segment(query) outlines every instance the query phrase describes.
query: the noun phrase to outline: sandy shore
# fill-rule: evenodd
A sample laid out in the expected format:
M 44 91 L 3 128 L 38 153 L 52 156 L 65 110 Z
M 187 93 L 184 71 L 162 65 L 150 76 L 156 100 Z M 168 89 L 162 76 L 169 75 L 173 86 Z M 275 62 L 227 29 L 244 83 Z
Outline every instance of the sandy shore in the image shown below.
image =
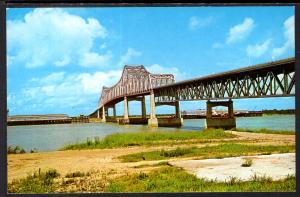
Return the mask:
M 8 182 L 10 182 L 14 179 L 25 177 L 29 173 L 36 171 L 40 168 L 43 170 L 53 168 L 63 175 L 70 172 L 80 171 L 85 172 L 96 170 L 104 172 L 114 171 L 118 174 L 126 174 L 139 171 L 141 170 L 132 167 L 136 165 L 157 163 L 161 161 L 145 161 L 130 163 L 121 163 L 116 157 L 127 154 L 148 151 L 167 149 L 173 149 L 179 146 L 181 147 L 194 146 L 218 145 L 218 141 L 211 143 L 202 143 L 189 145 L 167 146 L 143 147 L 118 148 L 114 149 L 79 150 L 44 152 L 39 153 L 13 154 L 8 155 Z M 241 140 L 246 141 L 243 143 L 270 145 L 295 145 L 295 135 L 265 134 L 264 134 L 230 131 L 226 131 L 237 135 L 237 138 L 227 139 L 230 140 Z M 187 158 L 178 158 L 174 160 L 187 160 Z M 152 170 L 148 168 L 144 170 Z

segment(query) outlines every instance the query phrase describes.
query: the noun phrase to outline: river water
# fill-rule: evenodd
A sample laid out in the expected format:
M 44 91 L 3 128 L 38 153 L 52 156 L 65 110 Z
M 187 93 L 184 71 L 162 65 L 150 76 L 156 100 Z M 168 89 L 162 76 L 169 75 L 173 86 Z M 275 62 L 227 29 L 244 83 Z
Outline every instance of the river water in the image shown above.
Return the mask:
M 60 148 L 67 144 L 85 141 L 88 137 L 92 138 L 97 136 L 102 137 L 114 133 L 148 131 L 187 131 L 192 130 L 201 132 L 204 128 L 204 119 L 186 119 L 184 122 L 184 126 L 180 128 L 165 128 L 161 127 L 157 128 L 152 128 L 145 125 L 119 125 L 115 123 L 96 123 L 74 124 L 64 124 L 42 125 L 18 126 L 9 126 L 7 130 L 7 139 L 8 145 L 12 145 L 14 146 L 19 145 L 27 151 L 36 148 L 39 152 L 44 151 L 52 151 Z M 251 117 L 242 117 L 236 118 L 237 128 L 262 128 L 278 130 L 288 130 L 295 131 L 295 115 L 271 115 L 273 116 Z

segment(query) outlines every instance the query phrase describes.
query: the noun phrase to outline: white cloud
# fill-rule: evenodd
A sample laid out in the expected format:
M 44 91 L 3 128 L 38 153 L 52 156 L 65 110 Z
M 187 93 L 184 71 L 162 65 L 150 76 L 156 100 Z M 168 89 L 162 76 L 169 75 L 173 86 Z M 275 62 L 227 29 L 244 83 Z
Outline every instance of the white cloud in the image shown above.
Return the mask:
M 237 42 L 244 39 L 245 38 L 250 34 L 253 29 L 255 25 L 254 26 L 254 21 L 252 18 L 248 18 L 248 17 L 244 19 L 243 23 L 236 25 L 230 28 L 227 39 L 226 38 L 226 43 L 229 44 Z
M 140 56 L 142 53 L 133 49 L 134 48 L 128 48 L 127 52 L 123 55 L 120 58 L 120 60 L 118 64 L 119 66 L 123 66 L 127 64 L 132 64 L 132 58 Z
M 100 97 L 102 86 L 111 86 L 118 82 L 121 76 L 122 70 L 112 70 L 107 72 L 83 73 L 79 73 L 67 74 L 63 72 L 58 72 L 52 73 L 43 77 L 38 78 L 34 78 L 28 82 L 25 86 L 22 91 L 15 94 L 10 93 L 9 97 L 9 104 L 10 108 L 15 108 L 20 107 L 25 104 L 32 106 L 31 113 L 39 110 L 39 108 L 43 109 L 48 108 L 54 108 L 69 109 L 77 106 L 78 107 L 86 106 L 95 107 L 96 103 Z
M 52 73 L 40 79 L 38 78 L 34 78 L 33 81 L 38 82 L 43 85 L 46 84 L 56 84 L 61 83 L 65 76 L 65 72 L 54 72 L 56 73 Z
M 86 62 L 82 59 L 91 54 L 95 54 L 91 51 L 96 39 L 103 39 L 107 37 L 108 33 L 105 27 L 102 26 L 99 21 L 93 18 L 85 19 L 79 16 L 71 14 L 64 10 L 59 8 L 37 8 L 25 15 L 23 20 L 8 20 L 7 25 L 8 54 L 15 59 L 14 61 L 15 65 L 21 64 L 31 68 L 39 67 L 47 65 L 64 66 L 80 62 Z M 101 54 L 96 54 L 98 58 L 104 56 Z M 82 65 L 86 67 L 91 65 Z
M 187 73 L 184 72 L 179 70 L 178 68 L 174 67 L 164 67 L 158 64 L 154 64 L 150 66 L 147 66 L 146 68 L 150 73 L 157 74 L 173 74 L 175 77 L 175 81 L 179 81 L 187 79 Z
M 268 51 L 270 43 L 271 43 L 271 39 L 268 39 L 262 43 L 260 43 L 253 45 L 249 45 L 246 50 L 246 51 L 248 55 L 248 56 L 253 57 L 259 57 L 266 53 Z
M 200 18 L 195 16 L 192 16 L 189 20 L 189 28 L 190 30 L 194 30 L 198 29 L 202 27 L 208 26 L 213 20 L 213 17 Z
M 295 47 L 295 22 L 294 15 L 285 20 L 284 25 L 284 36 L 285 40 L 284 44 L 280 47 L 276 48 L 273 49 L 272 54 L 272 58 L 275 58 L 282 55 L 290 49 L 294 49 Z
M 112 58 L 112 54 L 110 51 L 103 55 L 99 55 L 98 53 L 91 52 L 85 53 L 81 59 L 80 58 L 79 64 L 85 67 L 92 67 L 103 66 L 107 66 Z

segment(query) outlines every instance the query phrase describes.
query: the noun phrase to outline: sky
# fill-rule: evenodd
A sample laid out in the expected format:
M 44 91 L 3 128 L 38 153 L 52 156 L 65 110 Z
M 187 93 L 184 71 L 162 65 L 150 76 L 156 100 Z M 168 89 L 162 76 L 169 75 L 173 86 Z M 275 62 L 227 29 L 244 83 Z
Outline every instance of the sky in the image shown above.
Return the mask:
M 7 96 L 9 115 L 26 114 L 42 114 L 61 113 L 73 116 L 81 114 L 89 114 L 97 108 L 102 86 L 113 86 L 119 79 L 124 65 L 144 65 L 149 72 L 156 73 L 170 73 L 175 75 L 175 80 L 179 81 L 266 62 L 273 61 L 295 56 L 294 13 L 294 7 L 268 7 L 126 7 L 80 8 L 7 8 L 7 79 L 8 89 Z M 286 98 L 234 99 L 234 108 L 251 110 L 295 108 L 295 97 Z M 187 101 L 180 103 L 181 110 L 205 109 L 205 101 Z M 140 103 L 135 101 L 129 103 L 129 114 L 140 114 Z M 157 108 L 157 113 L 175 113 L 174 107 L 168 106 L 161 106 Z M 117 115 L 123 114 L 123 101 L 117 104 Z M 150 111 L 149 98 L 146 97 L 147 113 Z

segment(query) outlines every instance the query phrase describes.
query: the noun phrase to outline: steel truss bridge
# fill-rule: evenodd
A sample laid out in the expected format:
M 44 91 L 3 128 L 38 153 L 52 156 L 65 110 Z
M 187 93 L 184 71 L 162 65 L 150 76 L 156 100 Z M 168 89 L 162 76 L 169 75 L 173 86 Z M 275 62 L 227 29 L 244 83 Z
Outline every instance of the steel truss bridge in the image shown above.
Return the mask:
M 295 96 L 295 59 L 293 58 L 261 64 L 212 75 L 179 82 L 171 84 L 153 88 L 156 102 L 168 102 L 176 100 L 182 101 L 197 100 L 224 99 L 258 98 L 269 97 L 278 97 Z
M 142 101 L 142 109 L 145 110 L 144 95 L 150 95 L 150 100 L 151 110 L 150 119 L 155 118 L 155 106 L 162 105 L 172 105 L 176 107 L 176 117 L 180 117 L 179 105 L 179 101 L 206 100 L 234 99 L 251 98 L 282 97 L 295 96 L 295 58 L 288 58 L 277 61 L 269 62 L 220 73 L 183 81 L 175 82 L 174 75 L 170 74 L 153 74 L 147 71 L 144 66 L 125 66 L 121 77 L 118 83 L 111 87 L 103 87 L 98 104 L 98 108 L 89 117 L 105 118 L 108 114 L 106 110 L 112 106 L 115 112 L 115 104 L 124 100 L 124 119 L 128 118 L 128 100 L 138 100 Z M 145 111 L 143 113 L 145 118 Z

